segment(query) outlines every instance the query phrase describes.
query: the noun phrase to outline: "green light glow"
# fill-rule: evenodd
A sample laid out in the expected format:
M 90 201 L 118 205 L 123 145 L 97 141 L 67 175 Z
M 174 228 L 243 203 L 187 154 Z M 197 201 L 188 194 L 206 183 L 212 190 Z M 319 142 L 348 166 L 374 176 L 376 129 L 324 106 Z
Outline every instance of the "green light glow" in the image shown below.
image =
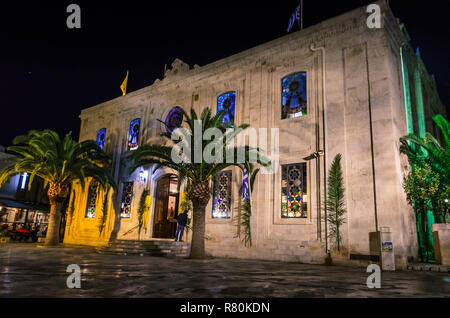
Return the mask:
M 404 93 L 405 101 L 406 117 L 408 134 L 413 134 L 414 132 L 413 123 L 413 119 L 411 105 L 410 87 L 409 80 L 409 75 L 407 65 L 404 56 L 403 51 L 403 47 L 401 47 L 400 51 L 402 68 L 403 80 Z
M 420 72 L 418 68 L 417 67 L 414 73 L 414 80 L 415 92 L 417 109 L 417 113 L 419 129 L 419 133 L 420 137 L 424 138 L 426 133 L 426 127 L 424 111 L 424 104 L 423 99 L 422 84 L 421 79 Z
M 426 216 L 418 211 L 416 204 L 414 204 L 415 213 L 419 261 L 426 262 L 434 261 L 434 255 L 432 231 L 432 224 L 434 224 L 434 217 L 431 211 L 426 212 Z M 402 68 L 405 105 L 407 128 L 408 134 L 414 134 L 413 117 L 412 113 L 410 84 L 408 67 L 405 58 L 403 46 L 400 50 Z M 420 76 L 420 72 L 416 70 L 414 78 L 415 86 L 415 90 L 419 128 L 419 133 L 421 137 L 424 137 L 426 132 L 423 101 L 422 89 Z M 411 167 L 412 171 L 414 168 L 412 165 Z M 409 144 L 413 147 L 412 143 Z

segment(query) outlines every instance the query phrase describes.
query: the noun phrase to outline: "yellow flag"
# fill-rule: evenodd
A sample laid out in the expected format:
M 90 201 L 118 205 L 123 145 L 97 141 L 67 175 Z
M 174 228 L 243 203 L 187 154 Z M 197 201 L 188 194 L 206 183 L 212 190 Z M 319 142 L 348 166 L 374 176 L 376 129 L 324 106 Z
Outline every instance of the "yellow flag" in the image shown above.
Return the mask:
M 127 73 L 126 77 L 120 87 L 123 93 L 123 96 L 126 95 L 127 84 L 128 78 L 128 70 Z
M 182 205 L 187 199 L 187 194 L 186 192 L 182 192 L 181 194 L 180 192 L 179 208 L 179 213 L 183 212 L 182 211 Z
M 148 222 L 151 206 L 152 200 L 152 196 L 148 195 L 147 195 L 145 199 L 145 204 L 143 218 L 143 223 L 142 228 L 145 230 L 147 230 L 148 226 Z

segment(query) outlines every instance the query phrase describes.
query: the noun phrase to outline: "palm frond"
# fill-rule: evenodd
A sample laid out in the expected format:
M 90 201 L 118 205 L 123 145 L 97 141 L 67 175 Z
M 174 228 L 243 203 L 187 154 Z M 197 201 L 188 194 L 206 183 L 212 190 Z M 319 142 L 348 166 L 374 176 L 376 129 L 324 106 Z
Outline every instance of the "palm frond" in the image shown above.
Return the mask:
M 73 140 L 71 133 L 66 134 L 61 140 L 59 134 L 51 130 L 46 130 L 40 131 L 32 130 L 27 135 L 17 136 L 13 141 L 14 146 L 8 147 L 8 151 L 13 152 L 17 158 L 14 164 L 9 165 L 9 171 L 14 171 L 15 174 L 26 172 L 30 174 L 29 187 L 36 176 L 44 180 L 46 186 L 49 184 L 58 184 L 62 186 L 61 189 L 65 189 L 74 181 L 79 180 L 82 187 L 84 188 L 85 182 L 85 178 L 92 177 L 101 184 L 103 188 L 110 184 L 116 191 L 117 187 L 110 173 L 109 163 L 111 162 L 110 157 L 99 148 L 96 142 L 92 140 L 83 141 L 79 143 Z M 8 171 L 2 171 L 0 174 L 0 181 L 8 177 Z

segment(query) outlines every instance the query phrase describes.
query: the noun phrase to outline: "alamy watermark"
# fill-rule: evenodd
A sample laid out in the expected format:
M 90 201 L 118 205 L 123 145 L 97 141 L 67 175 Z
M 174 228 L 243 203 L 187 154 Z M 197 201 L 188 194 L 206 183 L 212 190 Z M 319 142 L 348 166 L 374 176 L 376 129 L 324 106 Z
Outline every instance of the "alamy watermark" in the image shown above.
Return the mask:
M 380 266 L 375 264 L 372 264 L 367 267 L 367 273 L 371 273 L 367 279 L 366 283 L 368 288 L 371 289 L 375 289 L 373 288 L 380 289 L 381 287 L 381 271 Z
M 367 8 L 366 12 L 370 14 L 367 19 L 367 27 L 371 29 L 380 29 L 381 27 L 381 9 L 379 5 L 377 4 L 372 4 L 367 7 Z
M 79 5 L 77 4 L 70 4 L 69 6 L 68 4 L 66 11 L 67 13 L 71 13 L 67 18 L 66 23 L 68 28 L 71 29 L 77 28 L 81 28 L 81 9 Z
M 67 288 L 72 289 L 77 288 L 75 289 L 80 289 L 81 287 L 81 270 L 78 264 L 70 264 L 69 266 L 68 264 L 66 271 L 67 273 L 71 273 L 68 277 L 66 281 Z

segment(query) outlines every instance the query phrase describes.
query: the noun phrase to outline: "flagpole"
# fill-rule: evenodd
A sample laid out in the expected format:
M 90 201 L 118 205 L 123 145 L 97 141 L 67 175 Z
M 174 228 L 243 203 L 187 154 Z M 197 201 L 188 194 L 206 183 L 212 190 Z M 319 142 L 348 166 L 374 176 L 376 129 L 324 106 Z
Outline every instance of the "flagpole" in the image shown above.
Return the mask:
M 301 0 L 301 22 L 300 21 L 301 25 L 301 30 L 303 30 L 303 0 Z

